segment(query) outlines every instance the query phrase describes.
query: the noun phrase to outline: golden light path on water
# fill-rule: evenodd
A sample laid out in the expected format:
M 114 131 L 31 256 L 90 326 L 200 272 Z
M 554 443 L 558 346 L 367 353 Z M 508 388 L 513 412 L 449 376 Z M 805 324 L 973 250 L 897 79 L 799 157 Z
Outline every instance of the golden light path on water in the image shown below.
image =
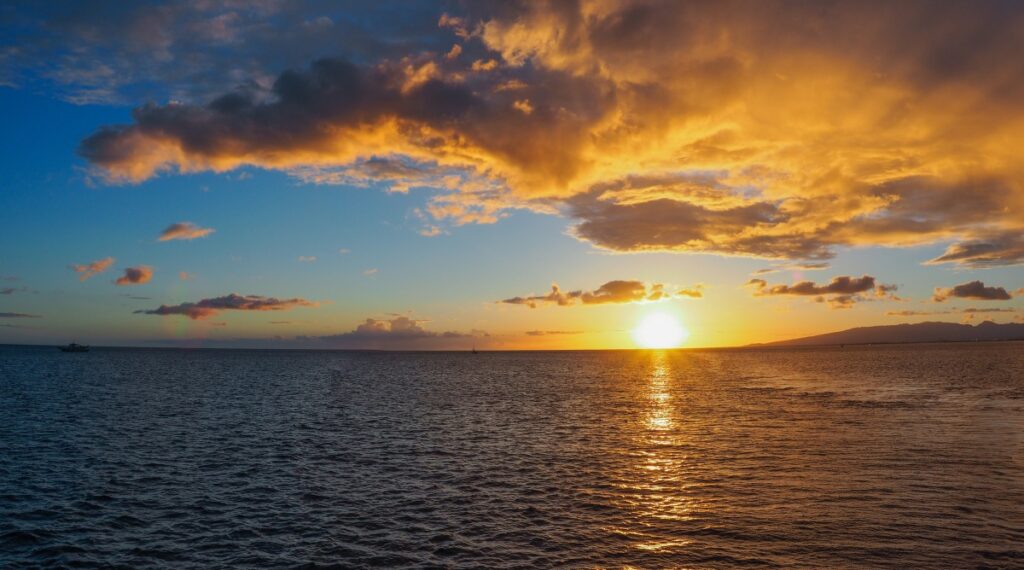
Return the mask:
M 683 450 L 687 444 L 677 417 L 680 410 L 678 378 L 674 374 L 674 360 L 685 357 L 685 353 L 667 350 L 651 350 L 647 352 L 649 370 L 637 396 L 641 398 L 645 409 L 638 418 L 635 452 L 629 455 L 635 459 L 622 481 L 622 495 L 628 503 L 622 506 L 633 513 L 630 529 L 613 529 L 633 539 L 633 547 L 641 550 L 668 553 L 691 544 L 692 540 L 685 538 L 667 538 L 665 528 L 678 522 L 692 519 L 695 505 L 687 489 L 695 483 L 686 479 L 693 471 L 693 466 L 687 464 L 691 457 Z M 650 532 L 636 532 L 639 527 Z

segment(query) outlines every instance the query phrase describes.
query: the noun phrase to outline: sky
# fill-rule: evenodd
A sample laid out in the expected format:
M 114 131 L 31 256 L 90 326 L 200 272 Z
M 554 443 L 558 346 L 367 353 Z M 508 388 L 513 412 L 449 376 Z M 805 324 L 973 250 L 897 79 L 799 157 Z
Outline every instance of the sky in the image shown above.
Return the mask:
M 591 349 L 636 347 L 635 328 L 650 315 L 667 315 L 687 332 L 684 347 L 736 346 L 865 326 L 933 321 L 1024 322 L 1024 97 L 1024 6 L 1016 2 L 689 2 L 632 0 L 564 2 L 305 2 L 202 0 L 191 2 L 5 2 L 0 8 L 0 328 L 0 343 L 212 347 L 408 349 Z

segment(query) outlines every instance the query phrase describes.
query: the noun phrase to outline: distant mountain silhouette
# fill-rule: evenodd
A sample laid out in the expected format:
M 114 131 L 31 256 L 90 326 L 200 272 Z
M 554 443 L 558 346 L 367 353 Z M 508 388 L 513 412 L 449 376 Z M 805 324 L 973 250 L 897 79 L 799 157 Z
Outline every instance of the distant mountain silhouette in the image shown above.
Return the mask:
M 1016 340 L 1024 340 L 1024 324 L 1013 323 L 999 324 L 989 321 L 985 321 L 975 326 L 949 322 L 929 322 L 854 328 L 842 331 L 788 340 L 758 344 L 753 346 L 803 346 L 826 345 L 941 342 Z

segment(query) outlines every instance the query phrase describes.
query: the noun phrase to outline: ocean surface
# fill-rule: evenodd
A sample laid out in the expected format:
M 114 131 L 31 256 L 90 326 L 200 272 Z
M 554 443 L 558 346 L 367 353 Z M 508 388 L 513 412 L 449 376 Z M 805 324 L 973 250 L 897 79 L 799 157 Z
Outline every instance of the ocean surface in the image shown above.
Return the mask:
M 552 567 L 1023 568 L 1024 564 L 1024 343 L 992 343 L 768 350 L 505 353 L 420 353 L 98 349 L 86 354 L 63 354 L 52 348 L 0 347 L 0 567 L 396 567 Z

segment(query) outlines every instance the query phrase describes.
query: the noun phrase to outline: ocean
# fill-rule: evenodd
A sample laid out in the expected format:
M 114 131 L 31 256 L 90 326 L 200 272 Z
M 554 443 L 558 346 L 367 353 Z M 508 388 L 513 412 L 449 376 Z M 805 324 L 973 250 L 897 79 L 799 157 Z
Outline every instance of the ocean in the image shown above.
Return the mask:
M 802 349 L 459 353 L 102 349 L 74 355 L 43 347 L 0 347 L 0 567 L 358 567 L 1011 568 L 1024 568 L 1024 343 L 1005 342 Z

